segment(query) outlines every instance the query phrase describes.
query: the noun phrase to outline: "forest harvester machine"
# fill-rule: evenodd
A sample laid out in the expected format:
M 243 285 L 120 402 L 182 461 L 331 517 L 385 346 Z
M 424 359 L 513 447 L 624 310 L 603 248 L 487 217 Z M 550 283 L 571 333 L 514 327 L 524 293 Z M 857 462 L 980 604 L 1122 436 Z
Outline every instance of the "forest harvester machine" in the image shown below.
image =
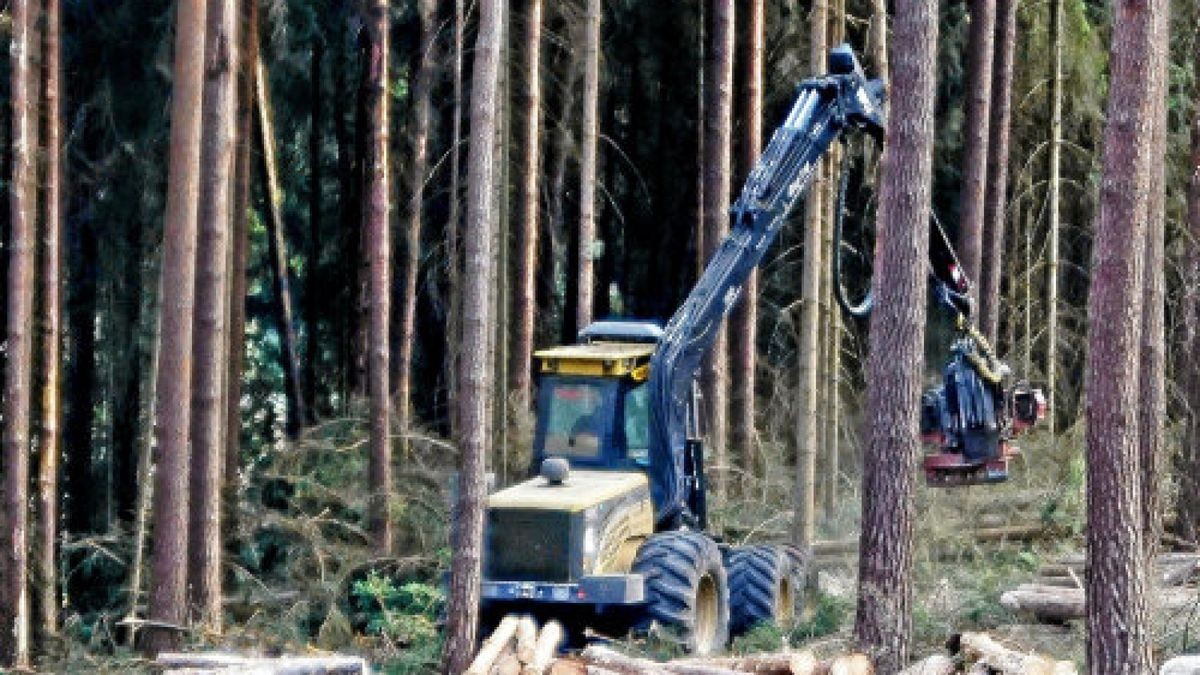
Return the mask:
M 731 231 L 710 260 L 699 281 L 664 329 L 644 322 L 600 321 L 581 330 L 579 343 L 538 351 L 534 356 L 539 377 L 532 478 L 488 496 L 482 593 L 485 620 L 515 611 L 558 617 L 570 627 L 620 628 L 657 623 L 671 629 L 689 651 L 702 655 L 722 648 L 730 637 L 762 621 L 789 622 L 794 616 L 803 595 L 804 553 L 786 545 L 727 546 L 708 533 L 703 447 L 696 376 L 720 326 L 795 205 L 808 188 L 818 161 L 835 142 L 853 134 L 881 138 L 883 83 L 867 80 L 848 45 L 831 51 L 828 75 L 803 82 L 786 120 L 775 133 L 731 210 Z M 960 331 L 943 386 L 925 395 L 922 414 L 922 435 L 938 447 L 925 464 L 931 485 L 958 485 L 1001 480 L 1005 475 L 1012 432 L 1035 422 L 1043 410 L 1039 394 L 1027 388 L 1005 389 L 1006 370 L 971 326 L 969 290 L 943 230 L 934 227 L 929 260 L 936 297 L 956 314 Z M 869 292 L 852 302 L 838 281 L 838 301 L 851 314 L 862 317 L 871 309 Z M 847 183 L 843 174 L 838 202 L 843 202 Z M 843 272 L 834 254 L 835 276 Z

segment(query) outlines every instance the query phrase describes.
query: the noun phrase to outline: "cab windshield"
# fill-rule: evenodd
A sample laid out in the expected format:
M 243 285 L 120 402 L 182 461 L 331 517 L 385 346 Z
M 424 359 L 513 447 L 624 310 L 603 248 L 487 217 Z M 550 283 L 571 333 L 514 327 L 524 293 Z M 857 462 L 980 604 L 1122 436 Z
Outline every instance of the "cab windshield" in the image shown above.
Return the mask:
M 624 393 L 624 432 L 626 447 L 626 456 L 642 466 L 648 465 L 649 459 L 649 389 L 645 383 L 635 386 Z
M 542 456 L 558 456 L 573 459 L 600 459 L 605 437 L 610 431 L 608 421 L 610 406 L 608 400 L 617 383 L 611 382 L 559 380 L 548 378 L 542 382 L 541 405 L 544 424 Z

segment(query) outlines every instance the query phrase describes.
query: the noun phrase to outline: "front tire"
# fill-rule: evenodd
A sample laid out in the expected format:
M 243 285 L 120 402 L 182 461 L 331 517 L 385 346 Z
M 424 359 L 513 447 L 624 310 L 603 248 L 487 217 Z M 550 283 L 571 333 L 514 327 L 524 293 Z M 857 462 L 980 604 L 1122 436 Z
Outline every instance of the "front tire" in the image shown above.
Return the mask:
M 644 577 L 648 619 L 678 632 L 684 647 L 690 653 L 703 656 L 723 649 L 729 638 L 729 585 L 720 550 L 712 539 L 700 533 L 683 531 L 662 533 L 652 536 L 639 549 L 633 564 L 633 572 Z
M 746 633 L 759 623 L 769 622 L 785 629 L 794 623 L 802 603 L 804 582 L 802 558 L 781 546 L 758 545 L 735 549 L 729 557 L 729 573 L 731 608 L 731 629 L 734 636 Z

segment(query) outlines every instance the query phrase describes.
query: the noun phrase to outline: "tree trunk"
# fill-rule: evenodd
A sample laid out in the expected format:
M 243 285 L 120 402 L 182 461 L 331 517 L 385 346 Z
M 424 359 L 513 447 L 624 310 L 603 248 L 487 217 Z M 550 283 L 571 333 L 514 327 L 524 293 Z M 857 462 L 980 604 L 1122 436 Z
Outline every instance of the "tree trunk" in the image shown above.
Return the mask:
M 258 19 L 258 3 L 253 0 L 243 0 L 241 16 L 237 105 L 237 140 L 232 201 L 228 314 L 229 318 L 228 335 L 229 340 L 225 400 L 225 446 L 224 451 L 226 498 L 226 531 L 231 535 L 237 532 L 236 520 L 240 480 L 241 418 L 241 399 L 243 368 L 245 353 L 245 329 L 251 188 L 255 78 L 254 67 L 259 53 Z
M 819 395 L 820 278 L 823 267 L 821 223 L 824 219 L 825 175 L 828 163 L 822 160 L 816 165 L 814 178 L 806 197 L 804 225 L 804 255 L 801 276 L 801 306 L 798 324 L 798 369 L 799 407 L 796 426 L 797 478 L 795 493 L 795 517 L 792 528 L 792 542 L 798 546 L 809 547 L 815 538 L 816 510 L 816 465 L 819 437 L 818 403 Z M 828 0 L 814 0 L 810 17 L 810 70 L 814 75 L 825 74 Z
M 959 203 L 959 257 L 973 288 L 979 288 L 982 265 L 982 246 L 985 212 L 985 190 L 988 179 L 988 163 L 994 32 L 996 12 L 995 0 L 970 0 L 966 114 L 964 125 L 963 179 Z
M 735 38 L 735 8 L 732 0 L 714 0 L 710 3 L 708 41 L 706 60 L 703 159 L 704 184 L 703 209 L 705 260 L 709 260 L 722 243 L 729 230 L 729 207 L 731 186 L 733 57 Z M 713 462 L 708 471 L 713 478 L 713 495 L 718 505 L 726 498 L 729 468 L 727 455 L 729 374 L 727 326 L 721 326 L 707 356 L 703 376 L 708 416 L 707 441 Z
M 310 112 L 308 197 L 309 229 L 306 251 L 304 302 L 304 317 L 306 343 L 304 353 L 304 398 L 308 403 L 315 418 L 318 414 L 318 371 L 321 353 L 320 334 L 319 326 L 322 307 L 327 306 L 328 296 L 322 291 L 326 282 L 321 274 L 322 222 L 323 201 L 322 186 L 323 105 L 322 80 L 324 49 L 324 38 L 316 35 L 313 39 L 310 56 L 309 108 Z
M 1160 488 L 1163 470 L 1165 412 L 1167 404 L 1165 382 L 1166 339 L 1165 320 L 1165 217 L 1167 108 L 1169 92 L 1168 79 L 1170 27 L 1170 5 L 1168 1 L 1156 18 L 1153 59 L 1149 84 L 1153 103 L 1149 144 L 1151 156 L 1143 269 L 1142 314 L 1138 384 L 1139 388 L 1138 437 L 1141 468 L 1141 512 L 1145 553 L 1150 560 L 1157 552 L 1163 532 L 1163 512 Z
M 524 38 L 526 85 L 519 104 L 525 111 L 522 145 L 522 164 L 518 200 L 517 280 L 515 298 L 515 336 L 510 367 L 511 382 L 510 387 L 516 408 L 521 411 L 527 411 L 531 404 L 531 356 L 534 346 L 535 314 L 537 310 L 536 283 L 539 217 L 539 170 L 541 158 L 541 40 L 543 7 L 542 0 L 529 0 Z
M 1189 236 L 1186 249 L 1184 311 L 1185 320 L 1184 353 L 1191 354 L 1200 353 L 1200 90 L 1193 94 L 1191 138 L 1190 176 L 1188 188 L 1187 211 Z M 1177 522 L 1182 536 L 1192 541 L 1200 540 L 1200 368 L 1192 367 L 1188 368 L 1185 381 L 1186 415 L 1185 439 L 1178 461 L 1180 484 Z M 1200 82 L 1200 40 L 1193 45 L 1193 77 Z
M 582 125 L 580 167 L 580 217 L 578 233 L 578 256 L 576 321 L 575 332 L 580 331 L 592 322 L 594 298 L 594 263 L 596 232 L 595 218 L 596 204 L 596 179 L 600 53 L 601 0 L 586 0 L 586 11 L 584 19 L 584 86 L 582 104 Z
M 991 78 L 989 137 L 987 160 L 981 267 L 979 293 L 980 324 L 984 334 L 993 345 L 997 344 L 997 336 L 1001 298 L 1001 281 L 1006 223 L 1006 203 L 1011 122 L 1011 95 L 1017 24 L 1017 0 L 998 0 L 996 4 L 994 50 Z
M 1046 353 L 1047 423 L 1051 443 L 1055 443 L 1057 426 L 1056 389 L 1058 350 L 1058 283 L 1060 260 L 1059 248 L 1061 181 L 1061 163 L 1063 92 L 1062 59 L 1063 46 L 1062 23 L 1062 0 L 1050 0 L 1050 34 L 1049 39 L 1051 47 L 1050 104 L 1051 120 L 1050 124 L 1049 169 L 1047 205 L 1049 222 L 1047 235 L 1048 243 L 1048 259 L 1046 300 L 1047 312 L 1046 322 L 1047 340 Z
M 283 208 L 283 196 L 279 175 L 269 78 L 260 53 L 255 52 L 255 95 L 259 136 L 269 216 L 266 220 L 274 291 L 277 327 L 280 338 L 288 406 L 286 430 L 289 437 L 294 437 L 309 418 L 303 394 L 295 328 L 289 269 Z
M 225 427 L 223 423 L 227 348 L 226 319 L 229 225 L 233 148 L 235 136 L 237 36 L 238 10 L 235 0 L 214 0 L 208 3 L 206 35 L 199 220 L 192 385 L 190 503 L 188 554 L 189 601 L 198 623 L 219 634 L 222 620 L 221 587 L 221 491 L 224 468 L 222 455 Z
M 156 447 L 158 455 L 155 474 L 154 533 L 149 617 L 159 624 L 180 626 L 186 621 L 186 578 L 188 554 L 189 433 L 192 374 L 192 347 L 202 103 L 206 23 L 204 2 L 197 0 L 179 0 L 176 18 L 167 203 L 165 216 L 161 292 L 160 376 L 156 384 Z M 179 646 L 181 632 L 166 627 L 148 627 L 144 646 L 149 654 Z
M 389 364 L 390 260 L 389 189 L 390 185 L 388 144 L 389 134 L 388 77 L 389 29 L 387 0 L 372 0 L 367 7 L 365 19 L 370 42 L 366 81 L 366 100 L 370 139 L 368 147 L 364 188 L 365 206 L 363 235 L 369 263 L 368 386 L 370 429 L 368 481 L 370 492 L 369 525 L 377 555 L 386 556 L 391 552 L 393 535 L 388 510 L 391 494 L 391 469 Z
M 460 462 L 456 501 L 452 525 L 452 555 L 448 607 L 448 620 L 443 655 L 445 673 L 461 673 L 469 664 L 476 638 L 481 572 L 485 457 L 491 436 L 486 410 L 491 386 L 488 354 L 483 353 L 492 327 L 488 283 L 491 276 L 494 219 L 493 154 L 495 147 L 495 112 L 500 61 L 500 0 L 482 0 L 475 50 L 470 111 L 470 138 L 468 159 L 463 306 L 458 405 Z
M 40 2 L 18 0 L 12 4 L 11 74 L 12 138 L 14 157 L 10 188 L 10 225 L 8 278 L 6 363 L 4 378 L 2 459 L 5 515 L 4 519 L 2 568 L 5 572 L 0 601 L 0 660 L 21 669 L 29 664 L 30 622 L 28 583 L 28 493 L 33 346 L 34 302 L 37 226 L 38 89 L 33 57 L 38 40 Z
M 1156 42 L 1165 0 L 1142 2 L 1121 1 L 1113 5 L 1113 31 L 1110 55 L 1110 83 L 1099 208 L 1095 225 L 1088 316 L 1105 318 L 1089 322 L 1087 366 L 1085 370 L 1088 509 L 1087 549 L 1088 661 L 1089 672 L 1149 672 L 1153 670 L 1141 523 L 1141 496 L 1138 421 L 1139 412 L 1138 367 L 1142 319 L 1140 313 L 1129 310 L 1141 303 L 1151 165 L 1164 159 L 1152 154 L 1151 118 L 1156 114 L 1155 94 L 1158 63 Z
M 401 432 L 406 432 L 412 425 L 411 413 L 412 405 L 411 398 L 414 343 L 416 339 L 416 314 L 418 274 L 419 270 L 424 189 L 428 164 L 428 147 L 431 123 L 431 104 L 437 32 L 435 3 L 431 0 L 419 0 L 418 9 L 421 35 L 419 49 L 414 70 L 411 151 L 409 159 L 409 196 L 404 251 L 404 259 L 398 342 L 399 346 L 396 391 L 396 423 Z M 402 440 L 402 447 L 408 447 Z
M 460 186 L 463 104 L 463 68 L 465 12 L 465 0 L 455 0 L 454 8 L 453 51 L 453 98 L 449 211 L 446 227 L 447 277 L 449 295 L 446 334 L 450 336 L 458 336 L 461 330 L 462 284 L 461 280 L 460 227 L 461 190 Z M 457 410 L 458 386 L 458 365 L 461 345 L 453 338 L 448 341 L 446 364 L 447 398 L 451 436 L 456 437 L 458 428 Z
M 887 0 L 872 0 L 868 51 L 873 67 L 872 76 L 880 79 L 885 82 L 890 82 L 889 75 L 888 52 L 888 21 Z
M 36 580 L 35 627 L 41 637 L 56 635 L 58 628 L 57 556 L 58 512 L 58 476 L 61 447 L 61 295 L 62 283 L 60 277 L 62 226 L 61 58 L 61 0 L 48 0 L 46 4 L 43 58 L 44 74 L 43 103 L 46 115 L 44 145 L 45 171 L 42 199 L 43 216 L 41 278 L 41 379 L 42 391 L 38 446 L 40 455 L 38 476 Z
M 882 165 L 874 291 L 877 302 L 871 317 L 862 495 L 862 529 L 860 541 L 859 586 L 855 633 L 858 644 L 874 658 L 879 672 L 899 672 L 907 662 L 911 635 L 912 569 L 914 504 L 914 459 L 916 454 L 926 306 L 926 275 L 936 73 L 937 2 L 930 0 L 904 0 L 896 4 L 895 37 L 890 55 L 892 74 L 887 136 Z
M 731 361 L 730 448 L 735 452 L 743 470 L 752 475 L 759 475 L 760 470 L 755 447 L 755 402 L 758 284 L 758 271 L 751 273 L 742 291 L 741 300 L 733 311 L 729 325 L 729 336 Z M 744 179 L 758 161 L 762 145 L 763 72 L 765 7 L 763 0 L 748 0 L 747 9 L 745 43 L 747 52 L 744 59 L 745 73 L 743 108 L 744 127 L 740 176 Z

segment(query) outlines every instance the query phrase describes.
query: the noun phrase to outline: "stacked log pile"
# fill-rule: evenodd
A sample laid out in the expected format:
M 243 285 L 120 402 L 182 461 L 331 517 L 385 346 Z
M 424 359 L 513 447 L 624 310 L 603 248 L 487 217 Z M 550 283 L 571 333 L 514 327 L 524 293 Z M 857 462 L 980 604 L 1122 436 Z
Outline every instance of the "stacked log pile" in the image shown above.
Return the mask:
M 1042 622 L 1060 623 L 1083 618 L 1085 614 L 1084 598 L 1086 581 L 1083 554 L 1077 554 L 1064 557 L 1041 568 L 1035 581 L 1018 587 L 1002 594 L 1000 601 L 1003 606 L 1013 612 L 1030 615 Z M 1189 584 L 1200 567 L 1200 555 L 1193 553 L 1166 553 L 1157 557 L 1154 564 L 1155 600 L 1157 610 L 1173 612 L 1196 606 L 1200 601 L 1197 589 Z
M 959 673 L 973 674 L 978 673 L 1000 675 L 1077 675 L 1077 670 L 1073 663 L 1022 651 L 1002 644 L 983 633 L 964 633 L 950 641 L 951 654 L 940 654 L 928 657 L 904 670 L 900 675 L 953 675 Z

